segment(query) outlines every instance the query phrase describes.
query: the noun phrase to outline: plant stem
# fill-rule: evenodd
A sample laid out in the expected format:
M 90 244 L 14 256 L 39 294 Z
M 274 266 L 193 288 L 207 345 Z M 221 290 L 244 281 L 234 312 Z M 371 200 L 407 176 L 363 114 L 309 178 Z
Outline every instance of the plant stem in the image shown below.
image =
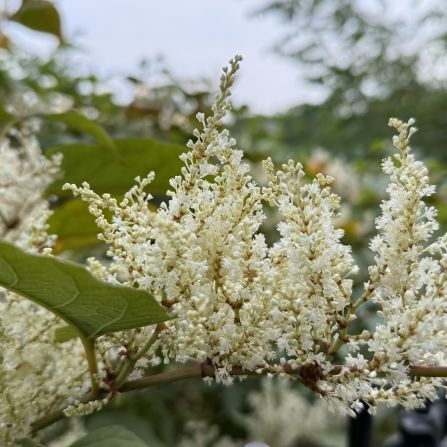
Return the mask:
M 179 368 L 175 370 L 147 376 L 124 383 L 119 391 L 126 392 L 172 382 L 180 380 L 192 378 L 211 377 L 215 377 L 215 368 L 209 364 L 204 363 L 189 367 Z M 417 377 L 447 377 L 447 366 L 410 366 L 410 375 Z M 252 370 L 248 371 L 239 366 L 234 366 L 231 371 L 231 375 L 236 376 L 246 375 L 249 376 L 255 376 L 264 375 L 271 371 L 264 368 L 260 374 Z M 286 374 L 300 374 L 301 368 L 293 369 L 287 365 L 282 365 L 281 368 Z M 333 365 L 332 373 L 336 374 L 340 372 L 344 365 Z M 271 370 L 275 369 L 273 366 Z
M 125 392 L 168 383 L 174 382 L 180 380 L 192 378 L 198 378 L 202 377 L 202 364 L 198 364 L 193 366 L 182 368 L 153 375 L 147 376 L 124 383 L 120 389 L 121 392 Z
M 420 366 L 416 365 L 410 367 L 410 375 L 418 377 L 447 377 L 447 367 L 443 366 Z
M 124 383 L 120 390 L 121 392 L 125 392 L 149 387 L 185 379 L 193 378 L 214 377 L 215 375 L 215 368 L 213 365 L 206 363 L 202 363 L 193 366 L 182 368 L 153 375 L 147 376 Z M 252 376 L 262 375 L 267 373 L 267 370 L 260 374 L 251 370 L 244 370 L 241 366 L 236 366 L 232 368 L 230 375 L 239 376 L 243 375 Z M 285 364 L 286 367 L 281 369 L 290 374 L 299 373 L 300 369 L 293 370 Z
M 338 338 L 333 342 L 328 352 L 331 357 L 345 344 L 348 337 L 348 329 L 349 319 L 351 315 L 355 313 L 360 306 L 367 301 L 374 291 L 375 287 L 374 283 L 371 281 L 367 289 L 357 300 L 353 302 L 347 311 L 345 318 L 347 325 L 341 330 L 340 330 Z
M 138 360 L 144 356 L 156 340 L 157 340 L 159 327 L 158 324 L 153 333 L 136 353 L 125 360 L 119 373 L 116 379 L 114 384 L 113 389 L 119 390 L 124 383 L 127 379 L 129 375 L 133 370 Z
M 194 378 L 215 377 L 215 367 L 208 363 L 202 363 L 194 365 L 160 373 L 125 382 L 119 389 L 120 392 L 126 392 L 174 382 L 181 380 Z M 259 373 L 254 370 L 247 371 L 240 366 L 233 367 L 230 374 L 234 376 L 261 376 L 276 371 L 280 371 L 290 374 L 300 374 L 301 368 L 292 369 L 289 365 L 272 365 L 266 368 L 265 365 L 259 367 L 263 370 Z M 447 377 L 447 366 L 420 366 L 416 365 L 410 367 L 410 375 L 417 377 Z M 53 413 L 47 415 L 39 419 L 32 424 L 32 431 L 34 433 L 64 418 L 63 408 Z M 85 403 L 99 398 L 92 393 L 90 393 L 79 400 Z M 334 365 L 332 371 L 335 374 L 339 373 L 345 365 Z
M 42 429 L 47 427 L 59 421 L 66 417 L 64 413 L 64 408 L 61 409 L 54 412 L 44 416 L 35 421 L 31 426 L 32 433 L 36 433 Z M 82 403 L 86 403 L 92 400 L 94 400 L 97 398 L 91 393 L 89 393 L 78 400 Z
M 100 390 L 98 378 L 98 367 L 95 349 L 95 342 L 91 339 L 84 336 L 80 337 L 84 347 L 92 384 L 91 394 L 95 399 L 99 394 Z

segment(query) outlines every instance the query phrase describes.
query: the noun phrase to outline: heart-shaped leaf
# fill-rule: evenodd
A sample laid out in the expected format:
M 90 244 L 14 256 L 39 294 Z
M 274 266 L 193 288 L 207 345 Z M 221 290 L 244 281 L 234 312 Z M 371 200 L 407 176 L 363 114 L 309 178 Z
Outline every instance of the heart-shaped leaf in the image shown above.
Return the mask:
M 172 317 L 164 310 L 152 296 L 145 291 L 117 285 L 108 284 L 97 279 L 81 265 L 59 259 L 55 257 L 30 254 L 6 242 L 0 242 L 0 285 L 11 291 L 23 296 L 46 308 L 64 320 L 81 335 L 91 339 L 107 333 L 145 326 L 168 320 Z

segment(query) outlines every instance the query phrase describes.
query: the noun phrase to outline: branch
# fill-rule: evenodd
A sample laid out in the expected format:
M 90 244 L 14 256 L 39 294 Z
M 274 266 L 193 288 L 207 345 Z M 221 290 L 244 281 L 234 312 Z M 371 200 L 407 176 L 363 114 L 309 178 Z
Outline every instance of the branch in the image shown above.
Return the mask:
M 209 377 L 215 377 L 215 367 L 209 363 L 202 363 L 187 367 L 184 367 L 169 371 L 147 376 L 126 382 L 120 387 L 119 392 L 127 392 L 147 388 L 153 386 L 170 383 L 185 379 Z M 258 372 L 255 370 L 246 370 L 239 366 L 233 367 L 230 373 L 233 376 L 260 376 L 276 372 L 283 372 L 287 374 L 299 375 L 309 368 L 305 366 L 292 369 L 288 364 L 283 365 L 259 366 Z M 410 374 L 415 377 L 447 377 L 447 366 L 416 366 L 410 366 Z M 32 424 L 32 432 L 35 433 L 44 428 L 64 418 L 63 408 L 39 419 Z M 79 400 L 85 403 L 98 398 L 90 393 Z M 345 365 L 334 365 L 331 373 L 338 374 Z
M 43 429 L 65 418 L 64 409 L 66 407 L 44 416 L 35 421 L 31 426 L 31 430 L 33 434 L 34 434 Z M 78 400 L 82 403 L 86 403 L 93 400 L 98 399 L 94 394 L 90 392 Z
M 447 377 L 447 366 L 420 366 L 416 365 L 414 366 L 410 366 L 410 375 L 417 377 Z
M 133 371 L 138 360 L 142 358 L 147 352 L 157 339 L 161 326 L 162 325 L 158 324 L 152 335 L 147 340 L 138 351 L 138 352 L 126 359 L 113 385 L 113 390 L 119 390 L 126 381 L 131 372 Z
M 332 344 L 328 351 L 328 356 L 333 357 L 338 351 L 346 342 L 348 338 L 348 327 L 349 317 L 355 313 L 359 307 L 367 301 L 375 291 L 378 282 L 377 278 L 376 280 L 369 279 L 368 286 L 364 292 L 356 301 L 352 302 L 349 308 L 345 317 L 346 322 L 346 326 L 341 329 L 336 340 Z M 384 265 L 379 272 L 379 279 L 387 267 L 388 266 Z
M 200 378 L 209 377 L 214 378 L 216 370 L 212 364 L 208 363 L 202 363 L 190 367 L 180 368 L 175 370 L 147 376 L 129 381 L 123 384 L 119 391 L 124 392 L 136 390 L 190 378 Z M 297 375 L 301 373 L 305 367 L 293 368 L 286 364 L 284 365 L 272 365 L 270 366 L 260 365 L 252 370 L 246 370 L 240 366 L 235 366 L 230 370 L 230 375 L 235 376 L 262 376 L 271 373 L 277 373 L 281 372 L 292 375 Z M 334 374 L 340 372 L 343 365 L 334 365 L 333 370 Z
M 126 392 L 174 382 L 181 380 L 193 378 L 215 377 L 215 367 L 209 363 L 202 363 L 191 366 L 180 368 L 173 370 L 156 374 L 125 382 L 117 391 L 122 392 Z M 263 370 L 259 373 L 253 370 L 246 370 L 239 366 L 232 367 L 230 374 L 234 376 L 258 376 L 276 372 L 284 372 L 288 374 L 299 374 L 303 368 L 297 368 L 293 369 L 288 365 L 272 365 L 268 367 L 260 364 L 259 369 Z M 35 421 L 32 425 L 32 433 L 36 433 L 40 430 L 64 418 L 65 415 L 62 409 L 44 416 Z M 108 392 L 96 396 L 90 393 L 81 398 L 80 402 L 85 403 L 102 397 L 108 394 Z M 334 365 L 334 372 L 341 370 L 342 365 Z

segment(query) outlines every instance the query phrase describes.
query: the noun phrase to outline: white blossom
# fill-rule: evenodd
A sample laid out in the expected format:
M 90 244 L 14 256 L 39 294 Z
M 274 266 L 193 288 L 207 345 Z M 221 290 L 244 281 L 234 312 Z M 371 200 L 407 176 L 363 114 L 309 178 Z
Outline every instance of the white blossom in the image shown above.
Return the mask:
M 99 359 L 101 388 L 110 392 L 106 399 L 87 402 L 78 399 L 89 389 L 81 347 L 77 341 L 57 346 L 50 336 L 56 317 L 9 292 L 1 300 L 0 343 L 0 442 L 12 446 L 16 437 L 25 436 L 39 414 L 64 405 L 67 416 L 83 414 L 102 408 L 118 389 L 115 383 L 129 358 L 138 358 L 129 378 L 138 378 L 149 365 L 195 361 L 214 368 L 216 381 L 228 384 L 247 373 L 284 376 L 311 389 L 327 403 L 329 409 L 354 416 L 365 404 L 372 413 L 380 402 L 414 409 L 437 397 L 437 389 L 445 386 L 441 377 L 413 377 L 414 368 L 446 365 L 446 299 L 447 235 L 434 239 L 437 228 L 436 210 L 423 201 L 436 191 L 429 183 L 427 168 L 415 159 L 409 145 L 414 123 L 390 119 L 390 126 L 398 131 L 393 140 L 397 153 L 383 162 L 383 170 L 390 180 L 376 225 L 378 233 L 369 244 L 375 258 L 361 297 L 353 297 L 353 282 L 357 269 L 349 246 L 342 244 L 343 232 L 336 225 L 341 199 L 331 191 L 332 177 L 318 174 L 308 182 L 301 164 L 291 160 L 276 172 L 270 158 L 263 163 L 268 183 L 261 188 L 252 178 L 242 152 L 221 123 L 229 107 L 228 98 L 241 57 L 235 57 L 224 70 L 218 94 L 210 116 L 197 115 L 200 126 L 182 157 L 182 172 L 170 180 L 169 199 L 155 211 L 151 204 L 150 185 L 155 173 L 136 179 L 136 185 L 119 201 L 109 194 L 97 195 L 88 184 L 64 186 L 89 204 L 89 209 L 101 231 L 99 236 L 108 246 L 109 265 L 93 258 L 88 261 L 91 272 L 102 280 L 148 290 L 175 318 L 154 326 L 101 336 L 96 342 Z M 57 169 L 58 159 L 45 160 L 33 140 L 23 140 L 19 151 L 4 141 L 0 147 L 0 230 L 3 238 L 15 241 L 28 250 L 48 253 L 54 240 L 46 234 L 47 203 L 40 197 Z M 350 324 L 355 320 L 358 309 L 368 301 L 375 303 L 380 321 L 374 330 L 353 333 Z M 269 248 L 260 228 L 266 218 L 263 207 L 267 203 L 279 211 L 279 241 Z M 298 401 L 283 399 L 282 406 L 299 407 Z M 269 405 L 257 416 L 267 418 Z M 297 433 L 283 442 L 288 446 Z
M 53 329 L 63 323 L 51 313 L 28 300 L 0 288 L 0 444 L 6 446 L 16 445 L 14 440 L 28 436 L 32 423 L 40 416 L 69 402 L 81 393 L 86 392 L 86 364 L 82 346 L 78 340 L 62 345 L 54 342 Z M 60 157 L 48 159 L 42 155 L 36 139 L 31 135 L 13 130 L 0 143 L 0 237 L 17 244 L 28 251 L 49 253 L 55 238 L 48 235 L 46 221 L 49 215 L 48 204 L 43 198 L 43 193 L 58 171 Z
M 105 269 L 93 260 L 94 270 L 101 278 L 114 282 L 119 279 L 129 285 L 146 289 L 177 318 L 156 327 L 157 340 L 147 354 L 146 362 L 158 362 L 156 351 L 160 347 L 164 363 L 196 361 L 214 365 L 216 381 L 232 383 L 232 368 L 271 374 L 293 374 L 296 380 L 326 399 L 330 408 L 354 415 L 366 403 L 372 413 L 379 402 L 411 408 L 421 406 L 425 398 L 434 399 L 443 379 L 423 377 L 413 380 L 409 365 L 438 365 L 443 363 L 446 346 L 445 328 L 444 271 L 447 260 L 446 237 L 432 242 L 433 232 L 437 229 L 436 212 L 422 200 L 435 192 L 428 182 L 427 168 L 410 152 L 409 141 L 414 130 L 412 119 L 407 124 L 393 118 L 389 124 L 399 132 L 393 141 L 399 153 L 383 162 L 383 170 L 390 178 L 388 197 L 381 205 L 382 213 L 375 222 L 379 233 L 369 244 L 375 255 L 375 264 L 369 268 L 370 278 L 361 297 L 352 297 L 354 275 L 357 271 L 350 248 L 342 243 L 343 232 L 335 225 L 341 199 L 331 191 L 332 177 L 318 174 L 309 182 L 300 163 L 289 161 L 276 173 L 271 159 L 263 162 L 268 184 L 263 188 L 256 184 L 227 130 L 220 130 L 221 121 L 229 107 L 227 100 L 240 59 L 236 57 L 224 71 L 218 95 L 210 117 L 198 114 L 201 130 L 194 131 L 195 140 L 188 143 L 189 151 L 180 157 L 184 164 L 181 174 L 170 180 L 169 200 L 154 211 L 149 206 L 150 196 L 146 191 L 155 174 L 140 179 L 120 203 L 108 194 L 99 196 L 87 185 L 64 185 L 87 202 L 102 232 L 99 237 L 109 244 L 108 254 L 114 259 L 111 268 Z M 369 299 L 380 307 L 378 314 L 383 320 L 372 333 L 350 334 L 349 327 L 359 307 Z M 278 209 L 281 219 L 278 225 L 281 240 L 268 248 L 259 227 L 265 218 L 263 202 Z M 334 362 L 344 344 L 349 348 L 343 364 L 333 367 Z M 125 335 L 117 335 L 105 342 L 118 347 L 126 345 Z M 278 353 L 282 357 L 279 365 L 272 361 Z M 107 220 L 104 210 L 111 212 L 113 217 Z
M 272 300 L 271 281 L 271 265 L 264 236 L 257 231 L 265 218 L 262 208 L 261 188 L 255 184 L 248 172 L 248 166 L 242 162 L 242 152 L 235 148 L 235 143 L 226 130 L 219 130 L 220 123 L 229 107 L 227 99 L 240 60 L 237 56 L 221 79 L 221 89 L 209 118 L 198 115 L 203 130 L 193 132 L 196 140 L 188 143 L 190 151 L 180 156 L 184 163 L 182 175 L 171 179 L 170 202 L 162 204 L 157 212 L 151 211 L 147 201 L 152 197 L 144 191 L 154 176 L 151 172 L 145 179 L 137 179 L 137 186 L 127 193 L 121 204 L 108 195 L 98 196 L 85 183 L 80 189 L 74 185 L 65 185 L 88 202 L 98 225 L 102 231 L 101 238 L 110 244 L 109 254 L 115 261 L 114 267 L 129 272 L 127 283 L 147 289 L 177 317 L 165 323 L 158 337 L 165 361 L 185 362 L 189 360 L 208 361 L 216 366 L 218 381 L 228 382 L 232 380 L 229 371 L 232 365 L 239 365 L 251 370 L 274 357 L 274 350 L 271 342 L 280 332 L 269 316 Z M 114 213 L 110 222 L 104 217 L 103 208 Z
M 313 402 L 308 401 L 305 397 L 301 396 L 290 380 L 284 379 L 275 380 L 269 379 L 262 379 L 260 391 L 250 392 L 247 399 L 251 411 L 240 420 L 248 432 L 248 440 L 253 441 L 261 441 L 273 447 L 294 447 L 298 442 L 309 443 L 318 442 L 327 431 L 334 428 L 340 422 L 340 418 L 329 413 L 327 406 L 323 400 L 318 398 Z
M 33 251 L 40 250 L 46 246 L 50 246 L 54 239 L 46 234 L 46 221 L 49 215 L 48 204 L 43 197 L 46 188 L 53 180 L 58 171 L 61 160 L 61 156 L 57 155 L 50 159 L 43 156 L 37 140 L 33 134 L 34 128 L 25 128 L 20 132 L 13 128 L 9 131 L 8 135 L 0 140 L 0 237 L 17 243 L 24 248 Z

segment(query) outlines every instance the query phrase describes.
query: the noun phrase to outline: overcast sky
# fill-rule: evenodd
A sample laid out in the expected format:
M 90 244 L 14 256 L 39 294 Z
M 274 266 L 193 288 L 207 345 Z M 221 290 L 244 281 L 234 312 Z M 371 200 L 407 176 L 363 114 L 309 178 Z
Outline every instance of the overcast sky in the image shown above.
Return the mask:
M 252 17 L 252 12 L 265 0 L 67 0 L 57 0 L 62 15 L 64 29 L 69 39 L 82 47 L 82 63 L 103 75 L 127 74 L 133 71 L 141 59 L 164 55 L 169 66 L 178 77 L 193 78 L 204 76 L 218 80 L 220 68 L 233 55 L 239 53 L 244 56 L 243 66 L 232 99 L 237 103 L 248 103 L 255 112 L 270 113 L 284 109 L 297 103 L 312 98 L 311 93 L 300 86 L 297 67 L 293 63 L 273 54 L 271 48 L 281 35 L 280 25 L 276 17 Z M 38 40 L 38 50 L 44 52 L 53 45 L 52 40 L 43 38 Z M 37 40 L 24 35 L 23 39 L 30 46 L 36 45 Z

